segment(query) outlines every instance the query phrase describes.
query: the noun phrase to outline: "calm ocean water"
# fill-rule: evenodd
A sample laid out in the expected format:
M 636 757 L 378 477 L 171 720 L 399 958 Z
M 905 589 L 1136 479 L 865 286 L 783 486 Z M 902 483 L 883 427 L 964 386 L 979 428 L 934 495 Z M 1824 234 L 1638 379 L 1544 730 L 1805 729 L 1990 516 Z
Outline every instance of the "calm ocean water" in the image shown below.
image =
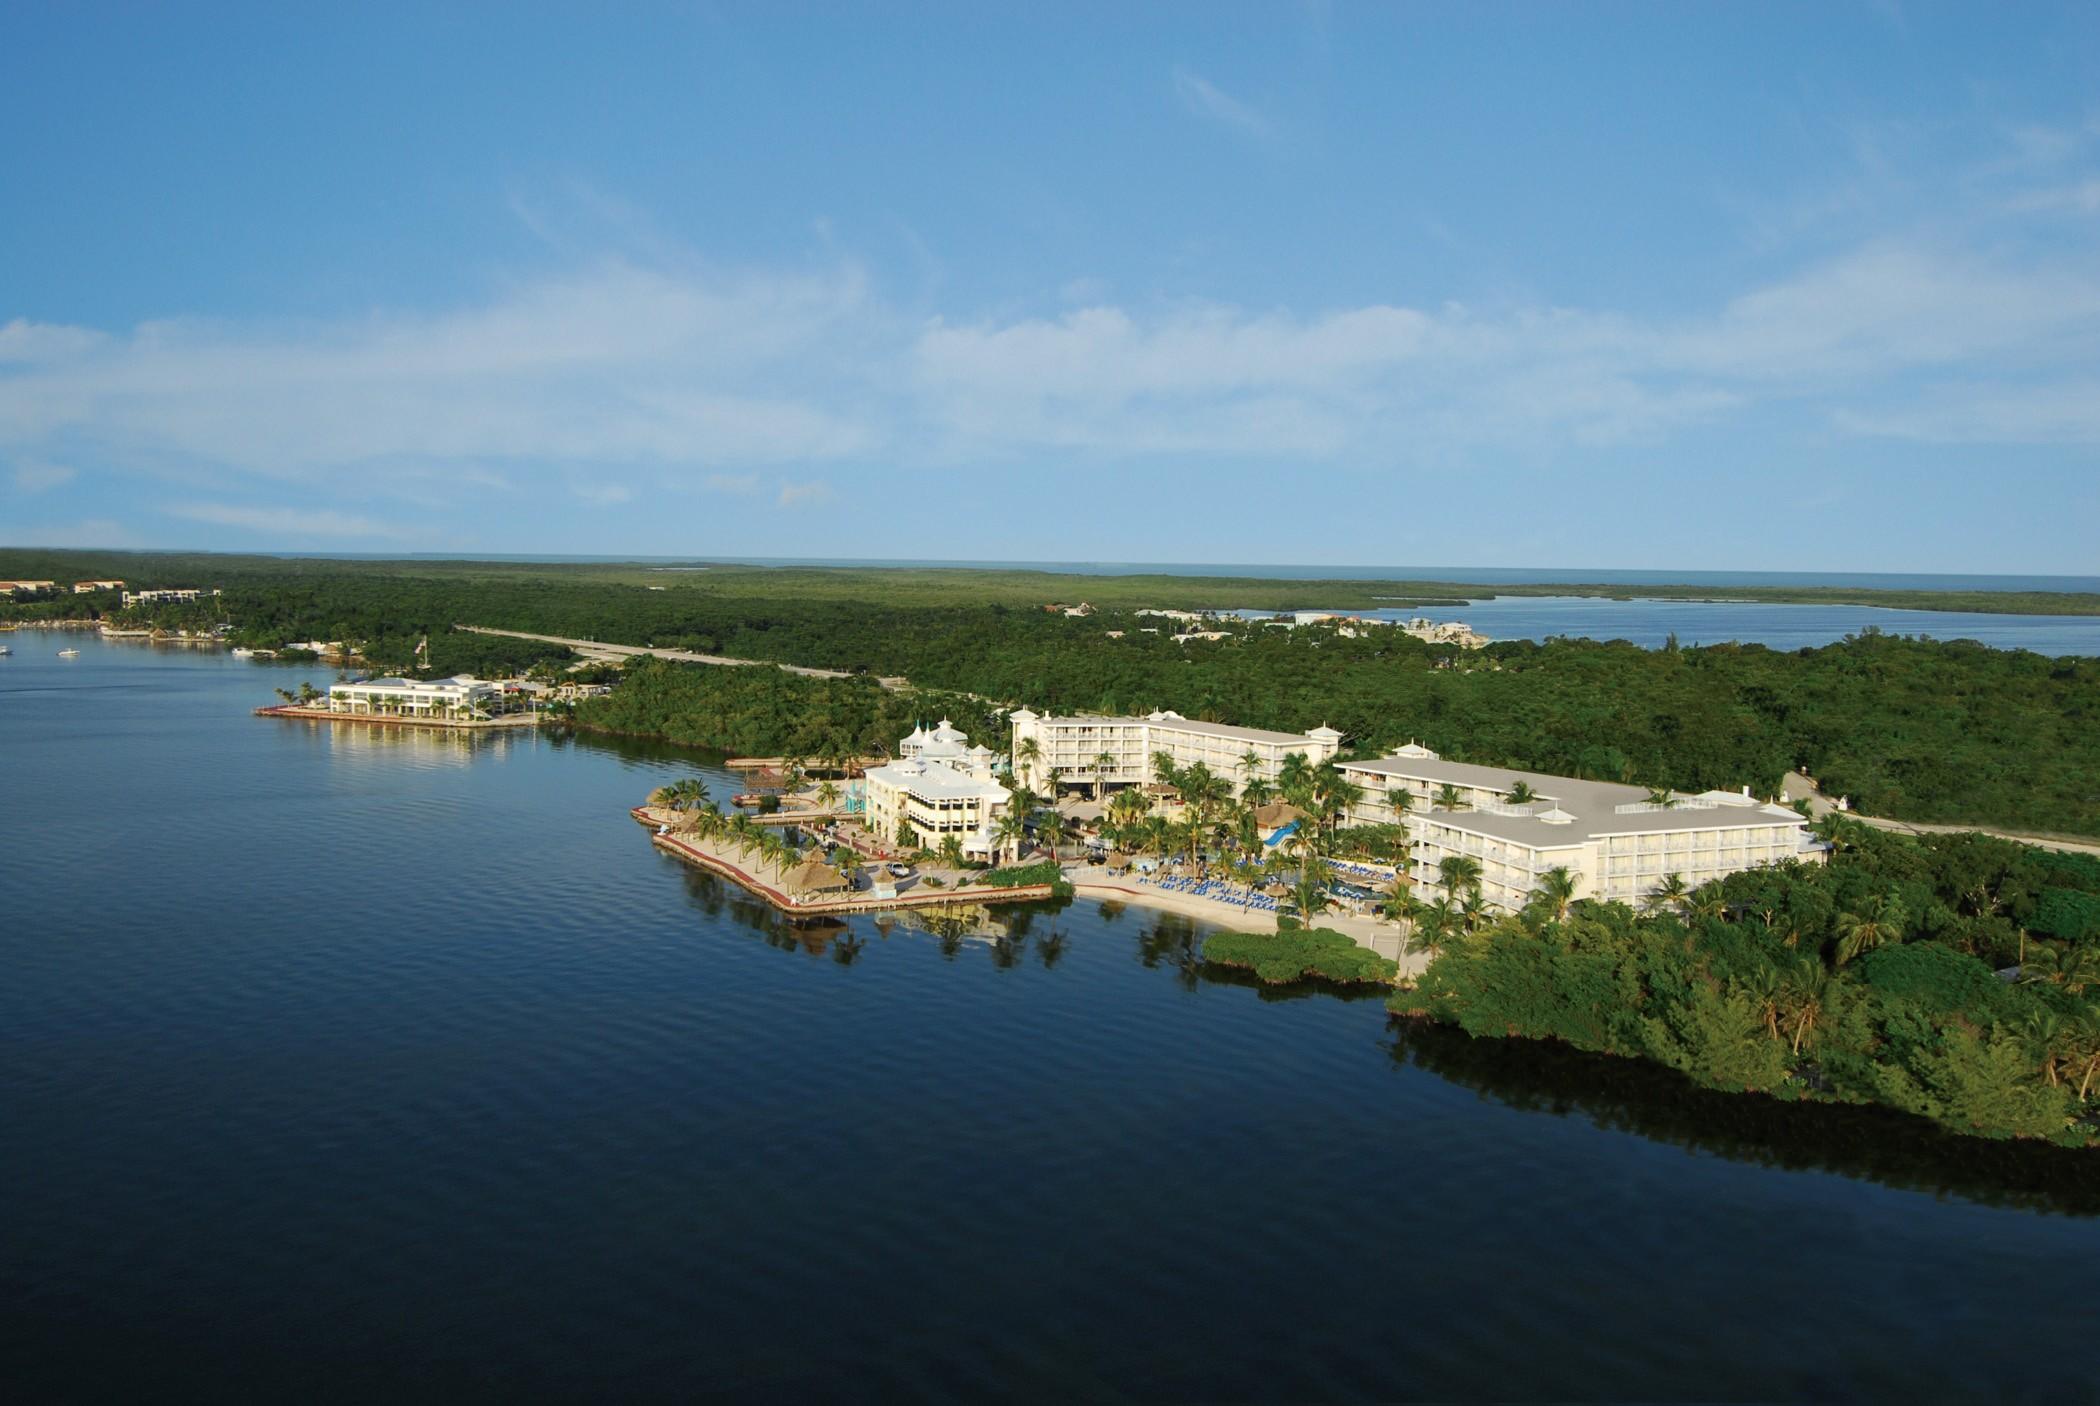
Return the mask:
M 1544 640 L 1558 635 L 1627 642 L 1658 649 L 1674 634 L 1683 646 L 1737 642 L 1787 650 L 1826 645 L 1874 627 L 1890 634 L 1921 635 L 1943 640 L 1971 640 L 1997 648 L 2029 650 L 2051 656 L 2100 654 L 2100 617 L 1942 612 L 1839 605 L 1714 601 L 1507 596 L 1449 606 L 1425 606 L 1354 612 L 1390 619 L 1424 617 L 1438 621 L 1463 621 L 1490 638 Z
M 797 933 L 745 898 L 655 853 L 623 809 L 691 759 L 528 736 L 472 739 L 261 721 L 246 710 L 311 672 L 78 639 L 79 660 L 57 660 L 61 637 L 20 632 L 0 665 L 0 1118 L 0 1325 L 15 1399 L 693 1399 L 1379 1400 L 1397 1397 L 2095 1399 L 2086 1343 L 2100 1204 L 2088 1159 L 1940 1138 L 1901 1120 L 1697 1096 L 1640 1067 L 1390 1026 L 1377 1002 L 1274 995 L 1205 976 L 1189 924 L 1088 904 L 1015 917 L 997 941 L 944 940 L 875 922 Z

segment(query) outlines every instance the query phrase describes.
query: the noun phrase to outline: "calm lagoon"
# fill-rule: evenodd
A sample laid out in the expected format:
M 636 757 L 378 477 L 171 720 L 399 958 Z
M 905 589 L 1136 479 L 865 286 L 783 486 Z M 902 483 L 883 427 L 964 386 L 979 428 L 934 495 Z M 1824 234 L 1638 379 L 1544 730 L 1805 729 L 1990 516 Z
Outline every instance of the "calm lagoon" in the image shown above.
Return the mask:
M 868 919 L 807 931 L 651 849 L 624 807 L 695 765 L 693 756 L 537 736 L 467 737 L 265 721 L 247 710 L 315 671 L 22 631 L 0 666 L 0 1119 L 1 1313 L 20 1399 L 223 1396 L 311 1399 L 736 1398 L 1291 1400 L 1488 1397 L 2095 1399 L 2087 1343 L 2100 1196 L 2088 1161 L 1943 1138 L 1906 1122 L 1696 1095 L 1642 1068 L 1389 1025 L 1379 1004 L 1214 981 L 1192 957 L 1203 929 L 1139 909 L 1086 904 L 1016 915 L 987 938 L 943 939 Z

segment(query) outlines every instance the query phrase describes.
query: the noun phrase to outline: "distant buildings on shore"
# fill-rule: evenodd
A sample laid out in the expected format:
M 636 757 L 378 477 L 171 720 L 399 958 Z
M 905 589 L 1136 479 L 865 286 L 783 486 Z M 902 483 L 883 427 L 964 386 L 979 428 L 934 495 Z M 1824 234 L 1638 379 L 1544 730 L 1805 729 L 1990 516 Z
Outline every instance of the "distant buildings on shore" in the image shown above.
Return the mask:
M 523 698 L 497 683 L 466 674 L 427 681 L 394 677 L 333 684 L 327 691 L 326 708 L 331 714 L 461 721 L 480 720 L 513 710 Z
M 171 603 L 186 603 L 201 600 L 207 592 L 197 588 L 168 588 L 137 591 L 123 591 L 123 604 L 126 608 L 142 604 Z M 207 594 L 214 596 L 221 594 L 216 588 Z

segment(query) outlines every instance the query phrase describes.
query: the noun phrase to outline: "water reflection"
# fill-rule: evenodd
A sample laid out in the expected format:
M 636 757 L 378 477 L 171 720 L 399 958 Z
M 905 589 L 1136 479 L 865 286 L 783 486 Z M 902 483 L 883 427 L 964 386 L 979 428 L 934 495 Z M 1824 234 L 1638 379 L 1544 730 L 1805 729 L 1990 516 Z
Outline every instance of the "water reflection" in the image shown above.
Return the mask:
M 1556 1116 L 1581 1116 L 1602 1127 L 1759 1166 L 1831 1172 L 1910 1190 L 1957 1195 L 1977 1203 L 2078 1216 L 2100 1215 L 2100 1185 L 2089 1153 L 2046 1146 L 1958 1136 L 1892 1110 L 1851 1106 L 1791 1104 L 1759 1095 L 1722 1093 L 1699 1088 L 1672 1071 L 1646 1062 L 1590 1054 L 1537 1041 L 1470 1037 L 1451 1027 L 1393 1018 L 1387 1052 L 1396 1063 L 1430 1072 L 1512 1108 Z

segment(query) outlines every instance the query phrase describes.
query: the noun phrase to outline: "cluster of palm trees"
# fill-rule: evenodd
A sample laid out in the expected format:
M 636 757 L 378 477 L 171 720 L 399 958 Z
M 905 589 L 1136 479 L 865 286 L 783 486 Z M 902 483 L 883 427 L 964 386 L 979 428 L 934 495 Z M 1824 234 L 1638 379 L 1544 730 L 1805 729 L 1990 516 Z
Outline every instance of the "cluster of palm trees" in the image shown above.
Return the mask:
M 700 840 L 721 842 L 742 858 L 756 858 L 782 872 L 807 855 L 790 841 L 782 828 L 757 824 L 749 814 L 739 811 L 725 813 L 713 799 L 706 783 L 698 778 L 686 778 L 657 789 L 650 797 L 651 803 L 674 814 L 669 822 L 673 830 L 685 832 Z M 850 881 L 861 866 L 860 856 L 843 846 L 832 857 L 834 863 Z

